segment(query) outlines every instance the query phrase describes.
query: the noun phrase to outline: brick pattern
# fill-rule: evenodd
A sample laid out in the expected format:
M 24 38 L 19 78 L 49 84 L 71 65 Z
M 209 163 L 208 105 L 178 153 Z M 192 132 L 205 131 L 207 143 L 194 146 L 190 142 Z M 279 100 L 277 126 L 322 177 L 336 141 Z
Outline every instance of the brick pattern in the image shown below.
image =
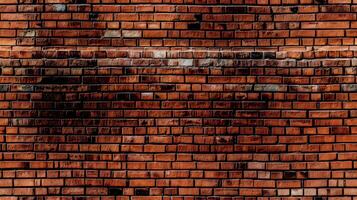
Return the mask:
M 207 200 L 247 200 L 260 199 L 323 200 L 332 199 L 353 200 L 357 194 L 357 102 L 356 60 L 355 35 L 357 0 L 113 0 L 0 0 L 0 200 Z
M 285 49 L 287 46 L 303 48 L 309 46 L 351 46 L 356 45 L 355 37 L 357 36 L 357 2 L 353 0 L 195 0 L 71 0 L 0 0 L 0 46 L 55 46 L 108 47 L 148 47 L 152 46 L 163 47 L 240 47 Z

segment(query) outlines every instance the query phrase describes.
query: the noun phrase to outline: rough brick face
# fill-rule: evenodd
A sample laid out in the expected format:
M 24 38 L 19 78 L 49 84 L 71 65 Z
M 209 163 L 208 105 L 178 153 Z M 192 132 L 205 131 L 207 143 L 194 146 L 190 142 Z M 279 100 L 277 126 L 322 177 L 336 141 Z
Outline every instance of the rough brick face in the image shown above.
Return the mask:
M 319 200 L 332 199 L 353 200 L 357 194 L 357 93 L 356 69 L 357 0 L 0 0 L 0 200 L 115 200 L 197 200 L 290 199 Z

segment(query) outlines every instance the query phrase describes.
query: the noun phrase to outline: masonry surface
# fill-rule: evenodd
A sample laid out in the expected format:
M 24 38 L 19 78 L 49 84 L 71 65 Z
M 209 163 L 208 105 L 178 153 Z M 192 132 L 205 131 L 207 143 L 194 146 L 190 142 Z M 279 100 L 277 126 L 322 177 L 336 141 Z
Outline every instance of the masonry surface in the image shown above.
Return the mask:
M 355 200 L 357 195 L 357 49 L 357 0 L 0 0 L 0 200 L 238 200 L 325 200 L 330 199 Z

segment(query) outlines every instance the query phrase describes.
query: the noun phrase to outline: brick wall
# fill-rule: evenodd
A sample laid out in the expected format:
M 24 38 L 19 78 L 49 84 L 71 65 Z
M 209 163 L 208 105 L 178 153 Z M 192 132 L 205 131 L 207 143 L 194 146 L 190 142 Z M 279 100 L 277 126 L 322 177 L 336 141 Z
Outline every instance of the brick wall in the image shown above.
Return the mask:
M 199 200 L 243 200 L 264 199 L 320 200 L 331 199 L 354 200 L 357 195 L 357 95 L 356 66 L 357 0 L 0 0 L 0 200 L 7 200 Z

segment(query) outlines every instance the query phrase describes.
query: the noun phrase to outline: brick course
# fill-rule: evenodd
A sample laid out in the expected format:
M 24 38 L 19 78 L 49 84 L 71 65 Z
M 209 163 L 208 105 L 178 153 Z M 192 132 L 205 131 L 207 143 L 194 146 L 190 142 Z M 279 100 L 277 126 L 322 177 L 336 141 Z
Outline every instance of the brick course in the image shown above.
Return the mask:
M 357 90 L 356 71 L 357 0 L 105 0 L 0 0 L 0 200 L 11 200 L 115 200 L 197 200 L 288 199 L 319 200 L 332 199 L 353 200 L 357 194 L 357 127 Z

